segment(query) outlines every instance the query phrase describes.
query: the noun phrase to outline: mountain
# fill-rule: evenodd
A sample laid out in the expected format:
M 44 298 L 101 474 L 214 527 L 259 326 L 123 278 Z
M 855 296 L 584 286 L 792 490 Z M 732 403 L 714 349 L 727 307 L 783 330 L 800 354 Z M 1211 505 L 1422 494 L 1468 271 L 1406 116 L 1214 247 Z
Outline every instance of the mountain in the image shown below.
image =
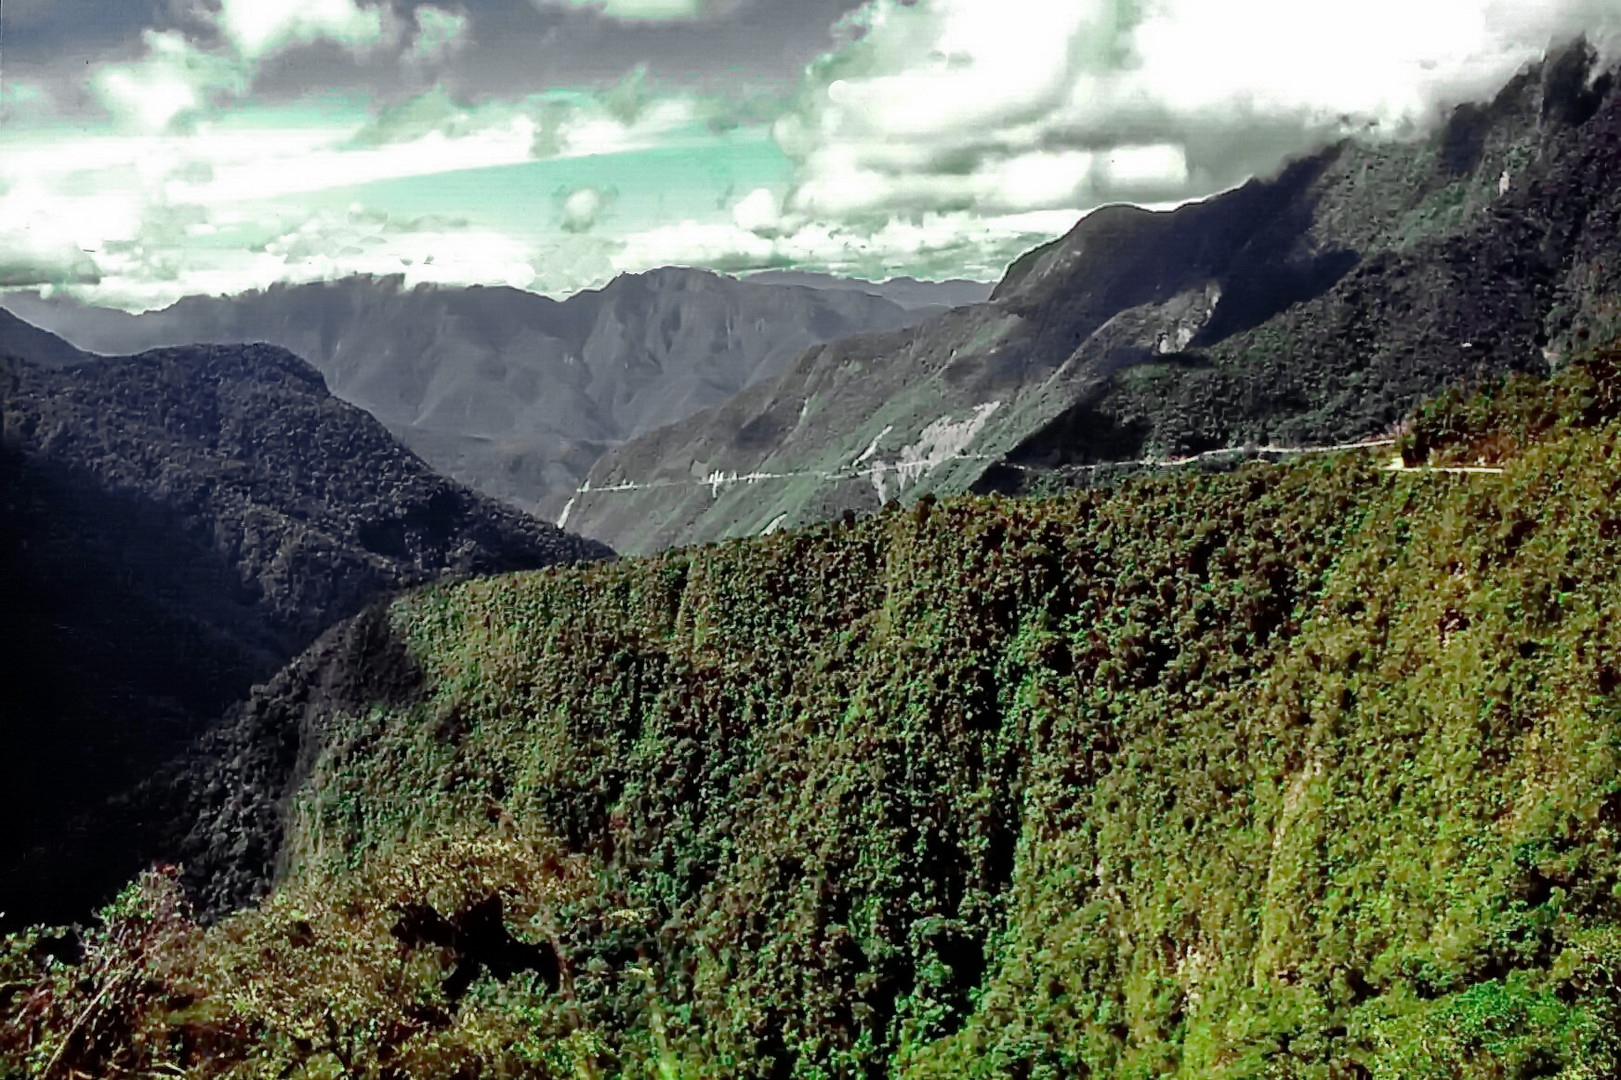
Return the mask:
M 62 338 L 24 320 L 0 307 L 0 355 L 30 357 L 34 362 L 47 366 L 60 366 L 77 363 L 90 359 L 90 355 L 78 349 Z
M 195 342 L 263 341 L 290 349 L 317 366 L 336 395 L 369 411 L 436 469 L 479 490 L 553 518 L 604 449 L 710 406 L 783 369 L 806 346 L 862 331 L 900 327 L 925 316 L 865 291 L 745 283 L 706 271 L 668 268 L 617 278 L 606 286 L 560 301 L 510 288 L 404 287 L 400 278 L 354 278 L 333 282 L 279 287 L 231 298 L 191 297 L 165 310 L 138 316 L 17 296 L 6 301 L 20 313 L 92 351 L 121 353 Z
M 443 577 L 492 573 L 609 556 L 609 551 L 439 476 L 364 412 L 333 397 L 310 364 L 269 345 L 171 349 L 50 368 L 10 356 L 0 357 L 0 572 L 7 613 L 0 650 L 10 669 L 0 685 L 8 780 L 0 788 L 0 911 L 24 918 L 70 894 L 128 876 L 92 844 L 60 836 L 61 822 L 139 779 L 311 643 L 329 625 L 385 594 Z M 20 864 L 17 860 L 46 841 L 56 846 Z
M 1621 349 L 1584 356 L 1550 382 L 1524 377 L 1438 400 L 1411 417 L 1394 471 L 1389 450 L 1336 452 L 1213 475 L 1184 470 L 1046 499 L 930 498 L 852 521 L 581 568 L 432 587 L 334 629 L 215 733 L 212 903 L 271 893 L 256 907 L 198 927 L 171 871 L 147 874 L 81 945 L 36 931 L 1 951 L 0 1069 L 50 1059 L 67 1075 L 792 1078 L 1495 1080 L 1616 1076 L 1621 1064 L 1621 582 L 1616 460 L 1621 434 Z
M 987 303 L 955 309 L 903 330 L 861 335 L 806 350 L 780 377 L 754 385 L 730 401 L 609 451 L 594 467 L 569 509 L 568 526 L 630 552 L 749 534 L 872 509 L 903 494 L 1038 490 L 1087 480 L 1098 462 L 1173 458 L 1226 447 L 1332 443 L 1382 434 L 1417 400 L 1458 380 L 1515 370 L 1545 370 L 1588 334 L 1621 321 L 1613 300 L 1621 267 L 1621 99 L 1614 72 L 1598 73 L 1591 49 L 1578 43 L 1517 78 L 1488 105 L 1465 105 L 1423 145 L 1345 142 L 1292 164 L 1279 175 L 1167 213 L 1114 205 L 1089 214 L 1067 235 L 1015 262 Z
M 752 283 L 779 285 L 797 285 L 815 288 L 841 290 L 857 290 L 881 296 L 909 309 L 932 309 L 957 307 L 983 302 L 989 299 L 994 289 L 992 284 L 960 279 L 935 282 L 906 277 L 899 277 L 880 282 L 843 278 L 830 274 L 800 271 L 768 270 L 745 275 L 742 280 Z

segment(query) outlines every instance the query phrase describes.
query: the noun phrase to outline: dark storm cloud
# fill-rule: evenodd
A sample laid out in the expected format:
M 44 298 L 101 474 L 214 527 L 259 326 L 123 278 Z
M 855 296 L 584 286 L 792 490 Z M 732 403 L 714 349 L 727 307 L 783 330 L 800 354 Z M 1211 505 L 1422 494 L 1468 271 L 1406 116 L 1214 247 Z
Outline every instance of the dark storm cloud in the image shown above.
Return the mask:
M 61 59 L 63 52 L 88 54 L 138 37 L 141 30 L 159 23 L 163 6 L 162 0 L 110 3 L 105 0 L 9 0 L 3 6 L 6 64 L 41 65 Z
M 617 82 L 636 68 L 646 68 L 651 86 L 711 92 L 766 83 L 786 87 L 798 78 L 805 65 L 832 45 L 830 27 L 861 0 L 751 0 L 721 14 L 689 21 L 629 21 L 610 18 L 588 8 L 537 7 L 523 0 L 472 0 L 463 6 L 470 17 L 468 49 L 447 64 L 441 77 L 460 99 L 512 98 L 557 87 L 597 86 Z M 377 72 L 380 90 L 388 73 Z
M 0 25 L 4 49 L 0 85 L 7 89 L 18 82 L 37 86 L 46 91 L 58 107 L 76 113 L 94 106 L 85 82 L 88 71 L 109 59 L 127 59 L 141 52 L 141 31 L 162 21 L 162 0 L 110 4 L 105 0 L 6 0 L 0 7 Z
M 651 85 L 693 91 L 750 90 L 765 86 L 787 88 L 810 61 L 833 44 L 829 28 L 861 0 L 749 0 L 698 20 L 618 20 L 590 7 L 553 6 L 521 0 L 394 0 L 386 6 L 387 40 L 364 50 L 329 40 L 295 42 L 259 58 L 249 80 L 252 100 L 285 103 L 315 94 L 354 93 L 386 103 L 402 101 L 441 81 L 459 101 L 511 99 L 557 87 L 598 86 L 615 82 L 639 67 L 646 68 Z M 8 0 L 4 5 L 5 79 L 41 85 L 68 112 L 83 112 L 94 105 L 85 77 L 100 65 L 134 60 L 144 53 L 143 33 L 178 31 L 202 51 L 230 51 L 213 17 L 218 0 L 142 0 L 123 4 L 99 0 Z M 417 9 L 428 7 L 467 16 L 463 47 L 433 63 L 412 60 Z M 358 0 L 362 9 L 379 6 Z

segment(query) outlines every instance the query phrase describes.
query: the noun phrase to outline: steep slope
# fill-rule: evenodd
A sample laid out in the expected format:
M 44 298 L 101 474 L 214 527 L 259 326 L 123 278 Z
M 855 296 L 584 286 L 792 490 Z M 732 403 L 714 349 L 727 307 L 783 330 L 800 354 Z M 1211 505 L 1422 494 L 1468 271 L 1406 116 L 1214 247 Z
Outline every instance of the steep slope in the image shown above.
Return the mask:
M 0 1048 L 53 1054 L 94 1075 L 112 1060 L 199 1076 L 313 1072 L 340 1060 L 349 1075 L 605 1077 L 1360 1078 L 1415 1080 L 1611 1076 L 1621 1062 L 1621 846 L 1617 839 L 1621 718 L 1620 354 L 1611 351 L 1545 384 L 1526 379 L 1432 406 L 1414 421 L 1405 456 L 1437 466 L 1484 460 L 1499 473 L 1392 470 L 1363 451 L 1214 475 L 1183 472 L 1048 500 L 932 500 L 853 522 L 606 565 L 432 588 L 336 631 L 254 699 L 219 745 L 281 745 L 280 755 L 224 755 L 222 821 L 286 825 L 278 894 L 262 909 L 196 932 L 165 877 L 151 878 L 114 911 L 93 967 L 46 967 L 47 938 L 18 941 L 0 981 L 57 988 L 19 999 L 33 1024 Z M 143 1039 L 74 1044 L 63 1032 L 86 1017 Z
M 163 311 L 138 316 L 14 297 L 7 300 L 17 311 L 92 351 L 118 353 L 195 342 L 263 341 L 296 351 L 321 370 L 334 393 L 374 414 L 436 469 L 477 489 L 553 518 L 603 449 L 727 399 L 753 383 L 778 373 L 806 346 L 863 331 L 908 325 L 924 315 L 862 291 L 746 283 L 704 271 L 670 268 L 617 278 L 606 287 L 558 301 L 511 288 L 404 288 L 399 279 L 356 279 L 270 289 L 233 298 L 190 297 Z
M 30 358 L 33 362 L 49 366 L 60 366 L 84 361 L 92 358 L 60 337 L 30 323 L 0 308 L 0 354 Z
M 2 653 L 12 668 L 0 686 L 10 778 L 0 789 L 0 812 L 9 825 L 0 844 L 0 910 L 21 917 L 77 888 L 51 860 L 60 855 L 107 887 L 128 873 L 95 865 L 106 853 L 80 850 L 54 832 L 67 817 L 137 779 L 310 643 L 323 629 L 383 594 L 443 576 L 498 572 L 608 555 L 606 547 L 572 536 L 438 476 L 365 413 L 330 396 L 316 370 L 280 348 L 237 346 L 176 349 L 51 369 L 0 356 L 1 579 L 7 592 Z M 64 848 L 19 870 L 16 858 L 50 836 Z
M 594 468 L 571 508 L 569 525 L 628 552 L 752 533 L 874 507 L 903 493 L 1015 490 L 1079 477 L 1096 462 L 1170 457 L 1235 445 L 1332 443 L 1379 433 L 1422 397 L 1462 377 L 1546 367 L 1545 351 L 1567 352 L 1574 333 L 1602 330 L 1619 316 L 1596 299 L 1613 293 L 1621 268 L 1621 97 L 1612 72 L 1594 80 L 1592 52 L 1578 44 L 1515 80 L 1488 106 L 1463 106 L 1426 144 L 1345 144 L 1293 164 L 1279 176 L 1164 214 L 1117 205 L 1092 213 L 1068 235 L 1014 263 L 988 304 L 954 310 L 908 330 L 853 338 L 808 350 L 787 372 L 718 407 L 609 452 Z

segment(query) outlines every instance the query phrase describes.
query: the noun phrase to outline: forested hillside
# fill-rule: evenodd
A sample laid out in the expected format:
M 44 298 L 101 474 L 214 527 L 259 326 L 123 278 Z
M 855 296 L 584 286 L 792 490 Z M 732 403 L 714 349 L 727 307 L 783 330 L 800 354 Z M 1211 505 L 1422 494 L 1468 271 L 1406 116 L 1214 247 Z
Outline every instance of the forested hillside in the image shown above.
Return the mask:
M 276 888 L 262 907 L 198 928 L 172 869 L 148 875 L 79 943 L 41 931 L 10 940 L 0 961 L 1 1059 L 21 1075 L 429 1077 L 1400 1078 L 1603 1077 L 1621 1068 L 1621 624 L 1620 353 L 1585 357 L 1549 383 L 1522 377 L 1427 406 L 1403 433 L 1404 471 L 1366 450 L 1207 475 L 1187 470 L 1040 501 L 966 497 L 657 557 L 427 588 L 328 636 L 316 657 L 260 691 L 216 749 L 223 771 L 213 818 L 283 829 Z M 214 905 L 245 884 L 219 873 L 201 892 Z M 280 756 L 250 752 L 270 732 L 284 740 Z
M 539 568 L 561 561 L 607 557 L 613 553 L 437 475 L 368 415 L 330 395 L 320 374 L 298 357 L 271 347 L 192 347 L 50 367 L 5 354 L 0 342 L 0 653 L 0 732 L 7 761 L 0 789 L 0 924 L 86 912 L 111 897 L 147 854 L 146 843 L 129 808 L 107 814 L 100 806 L 186 746 L 258 683 L 273 676 L 331 625 L 400 589 L 445 577 Z M 74 352 L 65 342 L 39 331 L 12 339 L 12 347 L 38 346 L 47 360 Z M 98 822 L 70 821 L 87 810 L 101 813 Z

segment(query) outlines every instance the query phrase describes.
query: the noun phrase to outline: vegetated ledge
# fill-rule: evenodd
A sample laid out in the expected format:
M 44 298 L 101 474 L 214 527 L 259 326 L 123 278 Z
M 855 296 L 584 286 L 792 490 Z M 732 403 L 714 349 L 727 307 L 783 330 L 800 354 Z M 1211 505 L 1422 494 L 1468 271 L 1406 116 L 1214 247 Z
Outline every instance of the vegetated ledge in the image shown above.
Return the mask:
M 40 959 L 71 950 L 47 934 L 13 940 L 0 977 L 6 1052 L 94 1071 L 166 1061 L 185 1075 L 550 1076 L 772 1077 L 1575 1077 L 1613 1074 L 1621 1009 L 1620 698 L 1620 383 L 1613 351 L 1544 381 L 1521 379 L 1441 401 L 1414 417 L 1403 451 L 1436 463 L 1492 457 L 1502 474 L 1386 471 L 1389 451 L 1140 479 L 1050 500 L 957 499 L 818 528 L 611 564 L 430 588 L 403 598 L 365 631 L 410 673 L 411 690 L 322 699 L 287 682 L 284 716 L 300 718 L 302 779 L 288 801 L 283 877 L 264 906 L 195 930 L 168 874 L 148 876 L 113 910 L 77 968 Z M 339 650 L 308 679 L 341 686 L 368 651 Z

